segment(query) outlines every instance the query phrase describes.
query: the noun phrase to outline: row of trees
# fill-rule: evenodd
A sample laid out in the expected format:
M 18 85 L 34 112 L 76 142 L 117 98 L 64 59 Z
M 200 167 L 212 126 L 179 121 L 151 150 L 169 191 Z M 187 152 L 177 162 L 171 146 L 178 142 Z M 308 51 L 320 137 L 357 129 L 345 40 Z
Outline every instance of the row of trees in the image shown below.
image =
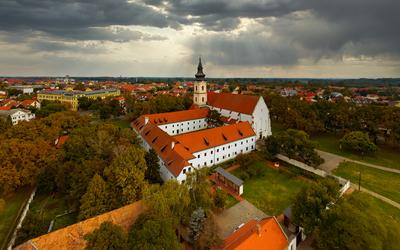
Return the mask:
M 400 119 L 400 109 L 396 107 L 374 105 L 358 106 L 353 103 L 345 101 L 341 99 L 334 103 L 325 100 L 321 100 L 311 104 L 305 102 L 296 97 L 281 97 L 280 95 L 272 93 L 266 93 L 265 98 L 268 105 L 272 120 L 276 121 L 282 124 L 287 128 L 292 128 L 302 130 L 312 135 L 324 132 L 330 132 L 342 134 L 353 131 L 360 131 L 368 134 L 376 145 L 378 138 L 383 137 L 385 143 L 391 146 L 400 146 L 400 123 L 396 122 Z
M 133 120 L 143 114 L 148 114 L 168 112 L 184 110 L 189 109 L 192 104 L 192 98 L 188 96 L 182 97 L 176 97 L 168 95 L 160 95 L 153 98 L 148 101 L 137 101 L 134 97 L 130 96 L 125 96 L 125 103 L 128 115 L 127 115 L 130 120 Z
M 374 214 L 366 214 L 365 209 L 369 207 L 366 200 L 362 199 L 357 195 L 339 198 L 339 184 L 334 178 L 327 178 L 302 189 L 296 197 L 292 208 L 293 222 L 302 227 L 307 235 L 314 234 L 319 249 L 397 249 L 397 239 L 400 234 L 400 227 L 395 223 L 391 223 L 389 227 L 385 226 L 385 222 L 381 220 Z
M 124 110 L 119 101 L 112 98 L 101 99 L 101 98 L 94 99 L 86 97 L 82 97 L 78 99 L 79 109 L 80 110 L 87 110 L 96 111 L 99 113 L 99 117 L 102 119 L 107 119 L 111 117 L 112 116 L 117 117 L 124 114 Z

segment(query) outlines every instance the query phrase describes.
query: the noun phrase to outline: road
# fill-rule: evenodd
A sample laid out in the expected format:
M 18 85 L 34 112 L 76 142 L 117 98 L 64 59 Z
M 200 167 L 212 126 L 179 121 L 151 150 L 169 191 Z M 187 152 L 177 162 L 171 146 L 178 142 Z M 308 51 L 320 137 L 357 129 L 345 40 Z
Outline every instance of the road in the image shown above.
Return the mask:
M 389 172 L 396 173 L 400 174 L 400 170 L 381 166 L 364 162 L 357 161 L 352 159 L 327 152 L 326 151 L 316 150 L 319 155 L 326 161 L 318 167 L 321 168 L 321 169 L 329 173 L 330 173 L 335 169 L 336 169 L 341 162 L 346 161 L 355 163 L 367 166 L 373 168 L 378 169 Z

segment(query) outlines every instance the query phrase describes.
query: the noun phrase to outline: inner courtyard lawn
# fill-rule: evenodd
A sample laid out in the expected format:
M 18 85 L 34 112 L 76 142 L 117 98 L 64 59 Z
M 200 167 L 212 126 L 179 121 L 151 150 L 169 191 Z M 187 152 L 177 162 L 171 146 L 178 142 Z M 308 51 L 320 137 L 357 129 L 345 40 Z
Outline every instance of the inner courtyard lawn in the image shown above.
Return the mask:
M 283 210 L 292 204 L 294 198 L 301 188 L 309 184 L 311 181 L 306 178 L 282 171 L 276 170 L 266 166 L 266 162 L 257 162 L 255 163 L 262 167 L 262 172 L 256 176 L 251 177 L 244 181 L 244 192 L 242 196 L 258 208 L 268 215 L 277 215 L 283 212 Z M 233 171 L 232 173 L 237 176 L 241 176 L 242 169 L 240 168 Z
M 361 186 L 372 191 L 382 195 L 396 202 L 400 203 L 400 174 L 388 172 L 377 169 L 372 168 L 362 165 L 350 162 L 344 162 L 340 164 L 338 168 L 334 170 L 334 174 L 350 180 L 350 181 L 358 185 L 359 173 L 361 169 Z
M 340 151 L 339 142 L 341 138 L 337 136 L 328 134 L 323 134 L 325 135 L 314 136 L 310 138 L 318 143 L 318 149 L 339 155 L 355 160 L 368 163 L 382 166 L 390 168 L 400 169 L 400 156 L 399 152 L 395 150 L 382 147 L 379 147 L 378 151 L 374 154 L 370 156 L 366 156 L 362 157 L 354 153 L 341 150 Z

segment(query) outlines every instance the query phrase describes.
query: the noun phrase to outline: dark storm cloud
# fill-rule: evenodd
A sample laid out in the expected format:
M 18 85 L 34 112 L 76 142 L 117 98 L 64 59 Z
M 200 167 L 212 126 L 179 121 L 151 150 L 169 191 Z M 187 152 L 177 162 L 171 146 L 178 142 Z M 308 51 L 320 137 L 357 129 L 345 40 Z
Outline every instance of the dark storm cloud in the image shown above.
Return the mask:
M 234 16 L 251 18 L 257 17 L 256 21 L 271 33 L 273 40 L 283 41 L 280 45 L 273 41 L 264 39 L 260 32 L 255 30 L 246 33 L 246 41 L 235 33 L 224 33 L 222 37 L 214 35 L 201 35 L 196 39 L 207 39 L 208 44 L 203 42 L 203 49 L 208 50 L 215 63 L 226 63 L 234 65 L 240 62 L 253 64 L 268 65 L 274 60 L 277 64 L 284 64 L 296 63 L 302 59 L 308 59 L 316 62 L 322 58 L 341 60 L 342 56 L 356 56 L 382 57 L 398 60 L 400 56 L 400 35 L 398 31 L 400 23 L 400 15 L 396 14 L 400 7 L 400 1 L 392 0 L 339 0 L 335 1 L 325 0 L 298 0 L 277 2 L 273 1 L 254 1 L 247 5 L 245 1 L 224 1 L 218 5 L 214 3 L 210 4 L 209 12 L 207 15 L 207 2 L 199 1 L 174 1 L 166 5 L 168 10 L 193 15 L 201 15 L 191 19 L 200 22 L 203 27 L 213 30 L 216 24 L 228 16 L 234 19 Z M 197 48 L 198 42 L 194 42 L 190 45 L 195 53 L 205 53 Z M 246 53 L 255 59 L 248 63 Z M 195 9 L 196 5 L 203 5 L 201 9 Z M 282 58 L 277 58 L 276 54 L 282 55 Z
M 33 41 L 29 43 L 29 52 L 34 52 L 32 53 L 41 52 L 58 52 L 56 53 L 63 52 L 68 52 L 68 53 L 72 52 L 82 54 L 82 53 L 87 54 L 93 54 L 106 53 L 107 51 L 106 49 L 101 46 L 96 45 L 92 44 L 83 45 L 79 45 L 75 43 L 51 42 L 53 41 Z
M 113 25 L 134 25 L 151 26 L 163 28 L 168 26 L 168 21 L 166 17 L 148 6 L 138 3 L 121 0 L 83 1 L 85 0 L 48 0 L 44 1 L 32 0 L 2 0 L 0 3 L 0 30 L 7 31 L 12 31 L 27 30 L 40 31 L 59 36 L 63 36 L 67 37 L 76 31 L 96 27 L 107 27 Z M 106 41 L 108 36 L 104 31 L 103 34 Z M 81 32 L 82 37 L 87 34 Z M 101 33 L 97 32 L 97 34 L 92 34 L 97 36 Z M 77 31 L 73 36 L 76 38 Z
M 243 32 L 234 36 L 216 34 L 194 40 L 190 45 L 198 53 L 209 61 L 219 65 L 232 65 L 239 66 L 244 65 L 248 66 L 279 65 L 295 65 L 298 61 L 297 51 L 285 41 L 277 37 L 271 37 L 254 30 Z

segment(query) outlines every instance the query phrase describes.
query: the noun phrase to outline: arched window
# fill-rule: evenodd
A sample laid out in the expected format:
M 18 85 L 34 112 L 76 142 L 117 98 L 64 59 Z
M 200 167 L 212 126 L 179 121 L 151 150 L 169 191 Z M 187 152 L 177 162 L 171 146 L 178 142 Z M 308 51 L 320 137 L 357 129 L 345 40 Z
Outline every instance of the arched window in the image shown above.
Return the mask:
M 204 91 L 204 86 L 202 86 L 202 91 Z
M 197 97 L 195 97 L 195 101 L 197 102 Z
M 204 102 L 204 97 L 202 97 L 202 102 Z

